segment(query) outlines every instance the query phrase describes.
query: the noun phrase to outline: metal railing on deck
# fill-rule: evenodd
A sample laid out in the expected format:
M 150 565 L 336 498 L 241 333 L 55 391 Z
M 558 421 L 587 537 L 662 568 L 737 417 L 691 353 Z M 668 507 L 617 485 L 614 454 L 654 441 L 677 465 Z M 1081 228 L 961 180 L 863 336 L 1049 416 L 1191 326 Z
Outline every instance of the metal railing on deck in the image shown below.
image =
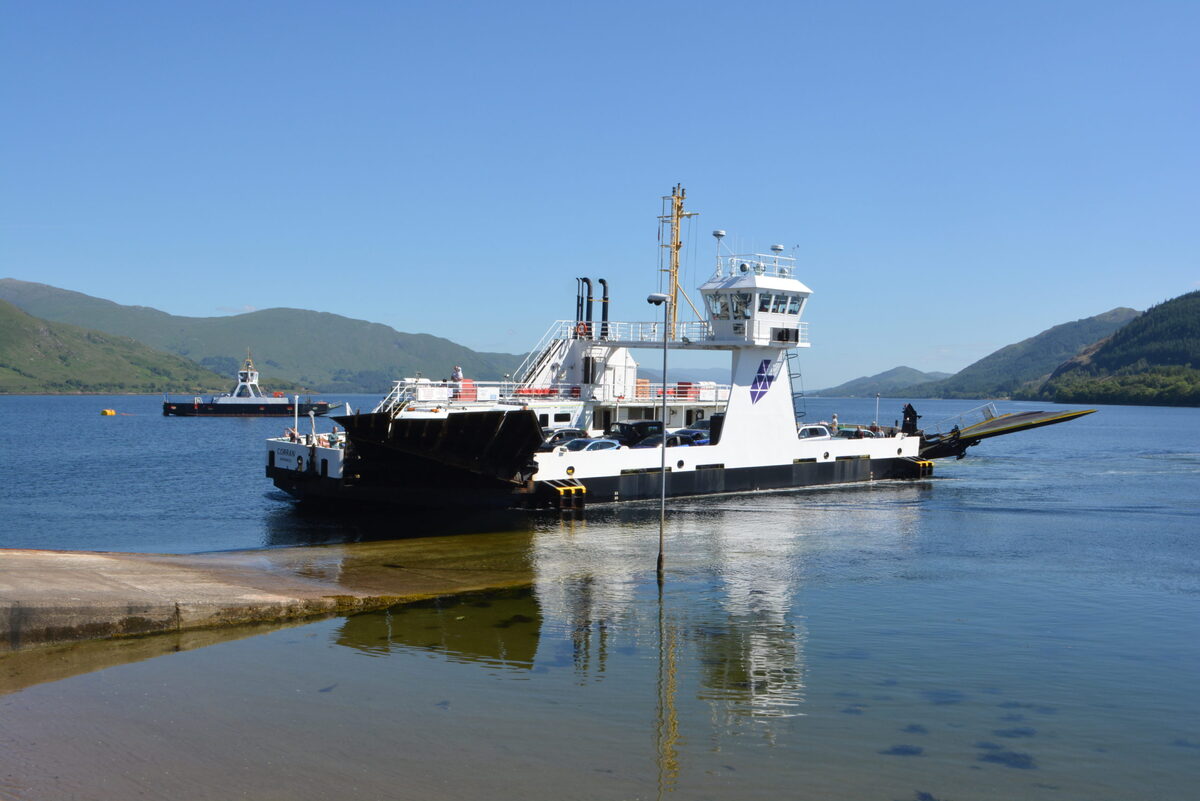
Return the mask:
M 774 341 L 783 341 L 774 339 L 773 335 L 776 331 L 781 329 L 786 332 L 797 331 L 790 343 L 796 346 L 809 344 L 808 323 L 803 321 L 798 322 L 795 329 L 779 325 L 779 323 L 768 320 L 755 320 L 753 331 L 754 339 L 764 339 Z
M 670 382 L 666 384 L 639 381 L 632 386 L 553 384 L 538 386 L 524 386 L 505 381 L 438 381 L 411 378 L 396 382 L 389 394 L 375 407 L 374 411 L 392 413 L 409 404 L 430 405 L 457 403 L 526 403 L 534 401 L 589 401 L 632 404 L 661 401 L 664 391 L 669 402 L 721 403 L 727 401 L 731 386 L 712 382 Z
M 606 336 L 601 337 L 597 324 L 592 323 L 593 331 L 576 332 L 576 338 L 653 344 L 657 343 L 661 344 L 663 340 L 664 322 L 607 322 Z M 701 321 L 685 321 L 676 323 L 672 328 L 670 340 L 679 341 L 700 341 L 708 338 L 712 332 L 707 322 Z
M 956 427 L 960 431 L 987 421 L 997 417 L 998 413 L 993 403 L 990 402 L 960 414 L 937 421 L 931 424 L 918 427 L 924 430 L 926 435 L 937 434 L 951 434 Z
M 664 323 L 660 321 L 650 322 L 594 321 L 590 322 L 566 320 L 559 320 L 551 327 L 514 375 L 521 376 L 537 358 L 553 341 L 570 340 L 583 340 L 601 342 L 611 341 L 657 343 L 661 344 Z M 706 321 L 685 321 L 674 324 L 672 339 L 677 341 L 685 339 L 697 341 L 710 337 L 711 329 Z

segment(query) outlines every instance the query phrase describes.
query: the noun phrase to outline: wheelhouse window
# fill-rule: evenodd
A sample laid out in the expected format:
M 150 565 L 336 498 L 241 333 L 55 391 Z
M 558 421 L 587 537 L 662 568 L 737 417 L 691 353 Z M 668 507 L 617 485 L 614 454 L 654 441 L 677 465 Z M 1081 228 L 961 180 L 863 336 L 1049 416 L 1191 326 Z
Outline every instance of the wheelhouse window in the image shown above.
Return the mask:
M 800 296 L 789 293 L 764 293 L 758 293 L 757 309 L 759 313 L 784 314 L 798 314 L 802 303 Z
M 749 319 L 752 315 L 753 294 L 749 292 L 736 292 L 731 297 L 731 311 L 734 319 Z
M 720 293 L 712 295 L 705 295 L 705 301 L 712 319 L 725 320 L 730 319 L 730 296 L 726 293 Z

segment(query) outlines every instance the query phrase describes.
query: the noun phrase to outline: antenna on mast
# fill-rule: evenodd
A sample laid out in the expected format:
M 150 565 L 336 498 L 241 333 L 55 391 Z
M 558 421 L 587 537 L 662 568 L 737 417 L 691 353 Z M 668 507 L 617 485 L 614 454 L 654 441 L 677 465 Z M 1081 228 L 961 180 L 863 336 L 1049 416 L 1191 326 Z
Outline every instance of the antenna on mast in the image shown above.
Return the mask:
M 716 276 L 718 277 L 722 276 L 721 247 L 722 240 L 726 233 L 724 230 L 713 230 L 712 234 L 716 241 Z

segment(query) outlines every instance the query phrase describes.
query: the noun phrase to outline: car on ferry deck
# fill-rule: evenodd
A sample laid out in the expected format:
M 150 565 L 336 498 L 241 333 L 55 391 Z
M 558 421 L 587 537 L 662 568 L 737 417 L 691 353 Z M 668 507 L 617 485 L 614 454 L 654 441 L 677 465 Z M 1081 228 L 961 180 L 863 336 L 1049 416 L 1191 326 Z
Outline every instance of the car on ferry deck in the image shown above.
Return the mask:
M 861 426 L 857 426 L 853 428 L 847 428 L 843 427 L 838 434 L 838 438 L 853 439 L 858 439 L 879 438 L 885 436 L 880 432 L 873 431 L 868 428 Z
M 618 422 L 612 425 L 605 433 L 605 437 L 618 441 L 621 445 L 634 446 L 648 437 L 663 434 L 663 424 L 656 420 L 642 420 L 630 422 Z
M 710 431 L 690 427 L 685 429 L 681 429 L 672 433 L 686 439 L 692 446 L 706 445 L 710 444 Z
M 599 439 L 578 438 L 574 439 L 559 447 L 571 452 L 592 451 L 617 449 L 621 447 L 621 443 L 616 440 L 603 438 Z
M 543 445 L 539 447 L 538 451 L 551 451 L 556 447 L 577 439 L 588 438 L 588 434 L 585 430 L 577 428 L 543 428 L 542 431 L 544 439 Z
M 803 439 L 825 439 L 832 438 L 829 429 L 822 425 L 806 425 L 801 427 L 798 433 L 798 438 Z
M 691 438 L 687 436 L 682 436 L 678 433 L 672 433 L 667 435 L 667 447 L 689 447 L 694 444 Z M 636 448 L 657 448 L 661 446 L 663 438 L 662 435 L 653 435 L 642 440 L 631 447 Z

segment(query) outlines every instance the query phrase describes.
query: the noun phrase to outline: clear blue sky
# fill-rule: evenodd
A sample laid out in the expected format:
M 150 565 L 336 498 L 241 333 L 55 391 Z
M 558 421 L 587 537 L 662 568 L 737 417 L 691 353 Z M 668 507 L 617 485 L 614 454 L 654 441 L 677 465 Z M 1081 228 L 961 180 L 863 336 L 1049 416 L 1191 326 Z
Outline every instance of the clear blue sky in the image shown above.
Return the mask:
M 281 306 L 321 310 L 447 337 L 476 349 L 516 352 L 531 348 L 551 320 L 572 315 L 577 274 L 610 279 L 616 319 L 650 319 L 644 295 L 656 287 L 658 198 L 680 181 L 699 216 L 691 230 L 690 286 L 710 272 L 713 227 L 747 249 L 798 245 L 802 278 L 814 289 L 804 383 L 817 388 L 901 365 L 952 372 L 993 350 L 1057 324 L 1123 306 L 1141 308 L 1200 287 L 1200 2 L 633 2 L 1 2 L 0 49 L 0 274 L 193 317 Z

